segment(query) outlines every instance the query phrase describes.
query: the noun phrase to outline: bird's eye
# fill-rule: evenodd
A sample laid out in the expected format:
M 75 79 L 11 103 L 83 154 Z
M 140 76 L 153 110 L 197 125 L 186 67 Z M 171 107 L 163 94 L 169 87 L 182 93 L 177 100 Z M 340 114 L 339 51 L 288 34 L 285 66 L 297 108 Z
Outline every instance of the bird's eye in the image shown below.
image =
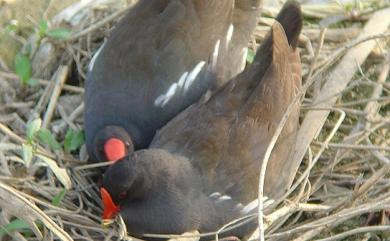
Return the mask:
M 121 192 L 119 195 L 120 198 L 123 199 L 126 197 L 127 193 L 124 191 L 125 192 Z

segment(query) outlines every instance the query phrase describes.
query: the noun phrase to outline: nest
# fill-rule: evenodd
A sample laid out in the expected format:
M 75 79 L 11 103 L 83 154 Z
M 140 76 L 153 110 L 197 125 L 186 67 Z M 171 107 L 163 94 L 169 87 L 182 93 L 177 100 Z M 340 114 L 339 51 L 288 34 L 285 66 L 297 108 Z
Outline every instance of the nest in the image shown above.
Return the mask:
M 390 88 L 388 77 L 390 66 L 388 47 L 389 40 L 390 8 L 386 8 L 384 1 L 366 1 L 364 6 L 349 6 L 337 4 L 304 4 L 303 9 L 306 22 L 300 39 L 303 79 L 301 122 L 295 151 L 291 161 L 295 164 L 297 171 L 290 190 L 279 200 L 275 200 L 271 206 L 259 213 L 263 221 L 259 223 L 260 228 L 249 239 L 284 240 L 386 240 L 390 238 L 389 214 L 390 206 L 390 147 L 389 116 Z M 83 86 L 89 63 L 93 55 L 109 34 L 111 28 L 125 13 L 134 1 L 99 0 L 95 1 L 81 1 L 63 10 L 50 21 L 50 29 L 60 26 L 73 30 L 64 40 L 40 36 L 38 31 L 32 34 L 24 44 L 30 48 L 27 55 L 31 61 L 33 86 L 29 86 L 32 82 L 23 83 L 21 73 L 16 73 L 0 60 L 0 209 L 0 240 L 55 240 L 110 240 L 131 239 L 126 234 L 125 224 L 120 219 L 108 228 L 102 226 L 100 214 L 102 210 L 95 177 L 98 172 L 97 165 L 88 165 L 86 151 L 82 141 L 83 113 Z M 266 5 L 261 18 L 249 47 L 253 49 L 260 43 L 276 15 L 278 7 Z M 176 238 L 198 239 L 193 233 Z

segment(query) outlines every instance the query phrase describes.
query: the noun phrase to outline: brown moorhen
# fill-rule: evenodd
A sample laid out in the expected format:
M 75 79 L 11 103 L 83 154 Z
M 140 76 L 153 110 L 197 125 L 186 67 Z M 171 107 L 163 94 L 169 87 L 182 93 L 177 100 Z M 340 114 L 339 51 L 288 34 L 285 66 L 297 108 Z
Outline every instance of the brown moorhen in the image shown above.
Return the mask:
M 156 131 L 181 111 L 196 101 L 208 90 L 222 85 L 229 79 L 242 71 L 245 63 L 246 49 L 251 33 L 255 26 L 261 0 L 160 0 L 156 1 L 140 0 L 116 26 L 107 41 L 93 58 L 85 87 L 85 132 L 88 152 L 92 161 L 117 160 L 135 149 L 144 148 L 149 145 Z
M 287 108 L 295 97 L 301 85 L 300 57 L 296 47 L 302 24 L 300 6 L 294 2 L 288 2 L 280 12 L 274 25 L 257 52 L 253 64 L 240 74 L 218 90 L 208 99 L 202 99 L 181 113 L 167 124 L 154 138 L 149 149 L 137 151 L 109 167 L 103 177 L 103 185 L 101 192 L 104 208 L 103 219 L 109 219 L 119 212 L 125 221 L 129 233 L 136 236 L 153 233 L 181 233 L 192 230 L 198 230 L 202 232 L 216 231 L 228 222 L 256 211 L 255 201 L 258 192 L 259 167 L 267 147 L 275 131 Z M 265 195 L 275 199 L 288 188 L 286 182 L 280 182 L 284 172 L 283 165 L 288 159 L 295 141 L 296 131 L 298 126 L 299 104 L 295 104 L 272 155 L 268 165 L 265 185 Z M 251 223 L 223 234 L 241 237 L 256 225 L 256 220 Z

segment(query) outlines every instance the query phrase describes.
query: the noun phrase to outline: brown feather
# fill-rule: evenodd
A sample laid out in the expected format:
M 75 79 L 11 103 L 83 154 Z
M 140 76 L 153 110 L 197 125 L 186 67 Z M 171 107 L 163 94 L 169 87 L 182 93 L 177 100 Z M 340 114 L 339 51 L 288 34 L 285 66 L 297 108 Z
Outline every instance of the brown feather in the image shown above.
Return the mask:
M 298 51 L 289 46 L 283 27 L 279 23 L 275 23 L 272 28 L 272 33 L 264 43 L 272 42 L 272 48 L 261 48 L 258 53 L 256 62 L 212 97 L 206 103 L 200 102 L 192 106 L 175 118 L 156 135 L 150 147 L 166 149 L 172 153 L 187 157 L 204 178 L 205 186 L 236 198 L 243 203 L 247 203 L 254 199 L 257 195 L 258 178 L 260 163 L 274 132 L 287 108 L 294 98 L 301 84 L 300 61 Z M 284 192 L 287 187 L 285 182 L 280 180 L 288 170 L 284 170 L 283 165 L 287 162 L 292 147 L 295 141 L 295 135 L 298 123 L 299 105 L 297 104 L 287 122 L 276 145 L 268 167 L 265 186 L 265 194 L 274 198 Z M 268 67 L 260 79 L 256 78 L 262 70 L 269 60 Z M 227 180 L 235 180 L 230 186 Z M 271 54 L 272 58 L 268 59 L 263 58 Z

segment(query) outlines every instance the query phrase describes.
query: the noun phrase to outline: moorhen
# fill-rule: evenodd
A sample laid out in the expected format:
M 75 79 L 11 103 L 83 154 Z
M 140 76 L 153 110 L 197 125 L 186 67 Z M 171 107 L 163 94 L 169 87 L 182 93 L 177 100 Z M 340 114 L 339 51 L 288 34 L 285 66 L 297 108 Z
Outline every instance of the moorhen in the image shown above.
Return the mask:
M 246 49 L 252 31 L 256 24 L 256 18 L 259 12 L 260 0 L 140 0 L 116 26 L 108 39 L 91 61 L 89 72 L 85 87 L 85 129 L 87 149 L 92 161 L 115 161 L 135 149 L 144 148 L 149 145 L 156 131 L 180 112 L 196 101 L 208 90 L 223 85 L 229 79 L 242 71 L 245 63 Z
M 215 231 L 232 220 L 256 211 L 256 205 L 252 205 L 258 194 L 259 168 L 268 145 L 287 108 L 296 96 L 301 84 L 300 56 L 296 47 L 302 24 L 300 5 L 294 2 L 287 2 L 280 12 L 270 32 L 266 37 L 258 50 L 253 63 L 242 72 L 207 98 L 203 98 L 178 115 L 156 134 L 149 149 L 137 151 L 110 166 L 104 175 L 101 192 L 104 208 L 103 219 L 109 219 L 119 212 L 123 218 L 129 233 L 136 236 L 153 233 L 167 234 L 172 233 L 177 234 L 193 230 L 204 232 Z M 284 127 L 268 164 L 265 185 L 265 195 L 271 198 L 276 198 L 287 189 L 287 183 L 280 181 L 285 171 L 282 166 L 288 159 L 295 142 L 296 131 L 298 126 L 299 104 L 293 104 L 293 110 Z M 241 237 L 257 224 L 253 220 L 251 225 L 246 225 L 224 234 Z

